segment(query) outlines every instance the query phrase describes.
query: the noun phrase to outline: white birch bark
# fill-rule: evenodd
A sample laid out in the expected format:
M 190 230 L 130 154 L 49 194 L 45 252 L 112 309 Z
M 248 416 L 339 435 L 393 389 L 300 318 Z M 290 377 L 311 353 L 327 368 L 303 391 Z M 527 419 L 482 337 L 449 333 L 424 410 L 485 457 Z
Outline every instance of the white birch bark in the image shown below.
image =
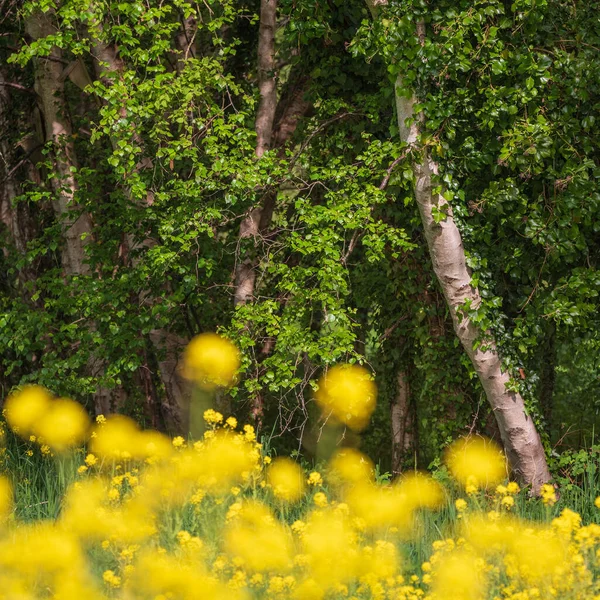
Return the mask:
M 404 87 L 400 76 L 396 83 L 396 108 L 401 139 L 413 149 L 414 190 L 434 270 L 449 308 L 456 334 L 470 359 L 482 385 L 497 420 L 508 459 L 515 475 L 525 484 L 531 486 L 533 493 L 537 493 L 541 485 L 550 479 L 544 449 L 532 418 L 526 413 L 523 399 L 520 394 L 507 389 L 510 379 L 509 375 L 503 368 L 495 342 L 491 340 L 475 349 L 474 344 L 484 336 L 489 338 L 490 333 L 481 331 L 462 310 L 466 302 L 475 310 L 481 303 L 481 297 L 478 289 L 472 283 L 466 260 L 461 234 L 453 218 L 452 207 L 440 192 L 435 190 L 438 185 L 439 166 L 431 157 L 427 149 L 419 146 L 420 122 L 414 115 L 415 94 L 407 98 L 398 92 Z M 367 0 L 373 16 L 377 18 L 378 7 L 387 4 L 387 0 Z M 434 213 L 447 215 L 438 223 L 434 220 Z M 421 23 L 417 28 L 417 34 L 424 37 L 424 27 Z

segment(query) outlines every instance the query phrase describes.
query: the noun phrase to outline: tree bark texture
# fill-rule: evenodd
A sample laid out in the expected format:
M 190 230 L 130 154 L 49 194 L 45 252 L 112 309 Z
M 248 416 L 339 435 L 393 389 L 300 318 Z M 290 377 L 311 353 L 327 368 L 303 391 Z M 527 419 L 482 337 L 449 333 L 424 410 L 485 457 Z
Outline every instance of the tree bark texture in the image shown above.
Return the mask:
M 456 334 L 471 361 L 497 419 L 505 450 L 513 471 L 521 482 L 531 486 L 533 493 L 537 493 L 541 485 L 549 481 L 550 476 L 542 443 L 532 418 L 526 413 L 523 399 L 520 394 L 507 389 L 510 379 L 509 374 L 504 370 L 494 340 L 488 340 L 474 349 L 474 343 L 490 336 L 489 332 L 485 332 L 472 322 L 463 309 L 466 303 L 474 310 L 482 303 L 479 291 L 472 283 L 460 232 L 453 218 L 452 208 L 439 189 L 439 166 L 430 156 L 428 150 L 419 146 L 420 123 L 414 112 L 414 104 L 418 101 L 414 94 L 407 98 L 399 92 L 404 86 L 400 76 L 396 83 L 395 94 L 398 122 L 401 139 L 412 149 L 415 197 L 418 207 L 434 270 L 450 311 Z M 378 7 L 387 4 L 387 0 L 367 0 L 373 15 L 377 19 Z M 424 24 L 417 25 L 418 36 L 424 38 Z M 440 222 L 435 222 L 434 213 L 446 215 Z
M 403 463 L 407 456 L 414 448 L 414 420 L 413 407 L 411 401 L 408 373 L 402 369 L 397 372 L 397 387 L 396 394 L 392 400 L 390 408 L 390 415 L 392 438 L 392 473 L 394 477 L 401 472 Z
M 89 273 L 89 266 L 86 262 L 85 244 L 92 231 L 90 216 L 76 205 L 73 197 L 77 191 L 77 185 L 73 172 L 77 167 L 77 163 L 73 140 L 73 133 L 64 92 L 64 82 L 65 76 L 61 50 L 54 46 L 49 58 L 34 58 L 35 80 L 35 87 L 44 121 L 45 139 L 52 144 L 53 168 L 56 176 L 51 180 L 54 194 L 53 203 L 54 210 L 61 223 L 65 243 L 62 256 L 63 267 L 67 275 L 85 275 Z M 34 13 L 26 20 L 26 32 L 35 40 L 51 35 L 56 32 L 51 20 L 52 11 Z
M 258 84 L 260 97 L 255 124 L 257 136 L 256 155 L 259 159 L 270 147 L 274 120 L 277 103 L 277 93 L 275 71 L 275 36 L 277 21 L 277 0 L 261 0 L 258 47 Z

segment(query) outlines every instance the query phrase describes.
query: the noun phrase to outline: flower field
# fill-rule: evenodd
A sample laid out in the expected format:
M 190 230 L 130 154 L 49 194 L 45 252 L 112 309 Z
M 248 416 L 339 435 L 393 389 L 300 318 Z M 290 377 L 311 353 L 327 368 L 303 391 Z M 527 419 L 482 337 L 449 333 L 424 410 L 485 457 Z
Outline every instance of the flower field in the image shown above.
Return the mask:
M 259 599 L 467 599 L 600 598 L 597 564 L 600 559 L 600 526 L 563 505 L 569 498 L 558 499 L 553 485 L 543 486 L 540 498 L 530 499 L 514 481 L 507 481 L 505 459 L 496 445 L 477 437 L 457 441 L 446 453 L 446 468 L 434 474 L 408 473 L 390 483 L 357 448 L 339 447 L 316 467 L 305 468 L 290 458 L 268 455 L 251 425 L 244 425 L 209 408 L 203 412 L 204 431 L 198 438 L 168 437 L 158 432 L 141 430 L 131 419 L 121 416 L 98 416 L 93 424 L 77 402 L 52 397 L 44 388 L 31 386 L 6 400 L 3 460 L 5 472 L 0 481 L 0 597 L 8 599 Z M 335 368 L 320 383 L 316 401 L 330 419 L 359 431 L 365 426 L 375 402 L 376 389 L 361 367 Z M 196 360 L 187 355 L 193 379 L 207 390 L 228 384 L 238 367 L 237 360 Z M 208 362 L 216 373 L 211 380 L 201 369 Z M 588 507 L 586 515 L 594 521 L 594 512 Z

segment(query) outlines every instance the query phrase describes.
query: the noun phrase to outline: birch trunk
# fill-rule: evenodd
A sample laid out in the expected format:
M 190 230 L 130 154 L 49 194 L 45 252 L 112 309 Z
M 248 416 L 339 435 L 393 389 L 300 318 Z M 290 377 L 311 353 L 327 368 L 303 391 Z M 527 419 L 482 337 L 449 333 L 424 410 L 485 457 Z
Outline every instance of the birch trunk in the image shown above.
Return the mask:
M 400 76 L 396 83 L 395 94 L 398 122 L 401 140 L 412 148 L 415 198 L 418 206 L 434 270 L 449 308 L 456 334 L 472 363 L 496 417 L 506 453 L 513 471 L 522 483 L 531 486 L 533 493 L 538 493 L 541 485 L 550 479 L 544 449 L 532 418 L 526 414 L 523 399 L 520 394 L 507 389 L 511 377 L 503 369 L 495 342 L 490 340 L 474 349 L 474 343 L 491 334 L 483 331 L 462 311 L 466 303 L 474 310 L 482 303 L 479 290 L 472 284 L 460 232 L 453 218 L 452 207 L 440 192 L 436 191 L 439 186 L 439 166 L 430 156 L 427 149 L 419 146 L 420 122 L 414 115 L 415 94 L 407 98 L 398 92 L 404 87 Z M 367 0 L 374 18 L 377 18 L 378 8 L 387 4 L 387 0 Z M 417 28 L 417 33 L 423 40 L 425 32 L 422 22 Z M 444 214 L 445 218 L 438 223 L 434 218 L 434 214 Z

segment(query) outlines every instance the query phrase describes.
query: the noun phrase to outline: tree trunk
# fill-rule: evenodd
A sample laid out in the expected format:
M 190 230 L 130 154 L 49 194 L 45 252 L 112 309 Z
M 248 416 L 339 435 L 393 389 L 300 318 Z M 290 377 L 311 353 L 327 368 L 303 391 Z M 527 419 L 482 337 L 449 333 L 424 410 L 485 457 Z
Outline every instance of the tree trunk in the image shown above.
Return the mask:
M 392 400 L 390 409 L 390 415 L 392 434 L 392 474 L 395 476 L 401 473 L 403 464 L 407 456 L 414 448 L 414 426 L 415 426 L 413 410 L 413 404 L 410 397 L 410 389 L 407 371 L 400 369 L 397 374 L 397 387 L 396 394 Z
M 52 142 L 53 169 L 56 176 L 52 180 L 54 210 L 60 220 L 65 244 L 62 256 L 63 267 L 67 275 L 85 275 L 89 273 L 89 266 L 86 261 L 85 244 L 92 231 L 90 217 L 75 204 L 74 196 L 77 191 L 77 185 L 73 171 L 77 166 L 73 140 L 73 132 L 68 116 L 68 109 L 64 93 L 64 67 L 61 50 L 54 46 L 49 58 L 34 58 L 35 78 L 35 86 L 44 120 L 46 142 Z M 26 31 L 35 41 L 56 33 L 51 21 L 52 11 L 34 13 L 26 20 Z
M 64 241 L 62 256 L 62 264 L 66 276 L 90 275 L 90 268 L 86 260 L 85 246 L 92 234 L 92 227 L 89 215 L 76 204 L 77 182 L 74 174 L 78 166 L 75 151 L 73 134 L 64 87 L 64 82 L 69 73 L 69 66 L 65 68 L 61 50 L 54 46 L 48 58 L 34 57 L 35 86 L 44 123 L 45 140 L 52 143 L 52 167 L 55 175 L 52 179 L 51 185 L 53 190 L 53 208 L 61 224 Z M 45 12 L 37 11 L 26 19 L 25 27 L 29 36 L 36 40 L 55 34 L 56 30 L 52 22 L 53 10 Z M 110 412 L 113 398 L 113 394 L 108 388 L 98 387 L 94 395 L 95 410 L 98 414 Z M 91 355 L 88 365 L 88 371 L 94 376 L 100 376 L 104 373 L 106 363 L 103 357 L 96 355 Z M 118 395 L 121 390 L 114 390 Z
M 415 196 L 419 210 L 434 270 L 450 311 L 455 331 L 471 361 L 497 419 L 506 453 L 513 471 L 522 483 L 531 486 L 533 493 L 537 493 L 541 485 L 550 479 L 544 449 L 532 418 L 526 412 L 521 394 L 507 390 L 510 379 L 509 375 L 503 370 L 495 342 L 489 338 L 491 333 L 482 331 L 466 314 L 465 305 L 475 310 L 482 302 L 478 289 L 472 285 L 460 232 L 453 218 L 452 208 L 439 189 L 439 166 L 430 156 L 428 150 L 419 145 L 420 123 L 415 117 L 413 108 L 417 100 L 416 96 L 405 97 L 398 92 L 404 88 L 400 75 L 395 86 L 396 107 L 401 140 L 412 149 Z M 374 17 L 377 18 L 378 7 L 387 4 L 387 0 L 367 0 Z M 424 41 L 424 26 L 421 22 L 417 27 L 417 34 Z M 438 224 L 434 217 L 436 213 L 446 215 Z M 474 349 L 474 344 L 484 338 L 489 340 Z
M 258 48 L 258 82 L 260 98 L 255 124 L 257 136 L 256 155 L 259 159 L 271 147 L 273 125 L 277 103 L 277 95 L 275 71 L 275 39 L 277 8 L 277 0 L 261 0 Z

